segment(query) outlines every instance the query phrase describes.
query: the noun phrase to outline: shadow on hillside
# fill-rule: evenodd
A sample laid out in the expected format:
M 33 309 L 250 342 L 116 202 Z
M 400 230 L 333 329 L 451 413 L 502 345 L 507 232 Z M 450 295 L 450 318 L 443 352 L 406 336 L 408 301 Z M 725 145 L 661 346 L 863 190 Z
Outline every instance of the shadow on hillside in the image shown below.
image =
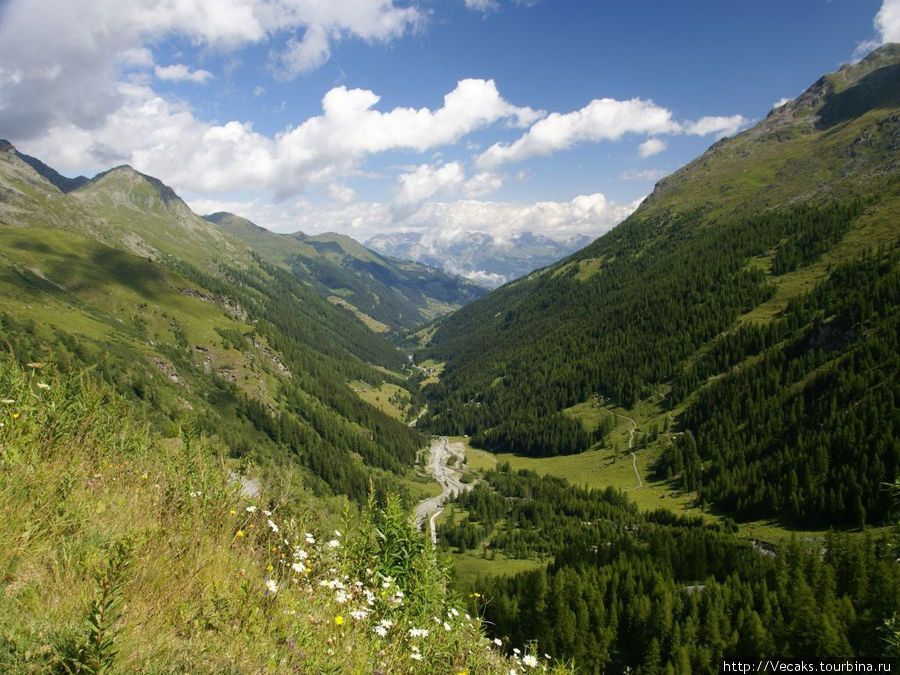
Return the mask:
M 102 247 L 92 252 L 90 260 L 101 271 L 114 282 L 131 289 L 145 298 L 155 298 L 158 294 L 164 279 L 163 274 L 154 264 L 147 260 L 119 250 Z
M 157 298 L 162 290 L 165 278 L 161 270 L 149 261 L 129 253 L 99 245 L 91 247 L 81 255 L 64 254 L 56 253 L 52 259 L 40 264 L 48 266 L 49 278 L 56 282 L 44 289 L 56 292 L 100 292 L 107 288 L 111 294 L 115 286 L 120 286 L 130 289 L 144 298 L 151 299 Z
M 874 109 L 900 106 L 900 64 L 894 64 L 874 71 L 864 77 L 855 85 L 842 92 L 829 96 L 820 111 L 817 128 L 823 130 L 845 121 L 852 119 Z

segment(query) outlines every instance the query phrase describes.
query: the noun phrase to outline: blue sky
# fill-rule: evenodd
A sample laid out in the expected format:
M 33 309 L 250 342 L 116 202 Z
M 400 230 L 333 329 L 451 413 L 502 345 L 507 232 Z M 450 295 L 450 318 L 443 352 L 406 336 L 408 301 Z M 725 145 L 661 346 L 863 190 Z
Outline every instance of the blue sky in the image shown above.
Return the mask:
M 776 101 L 795 96 L 821 75 L 887 41 L 900 41 L 900 0 L 852 0 L 603 2 L 599 0 L 357 0 L 11 0 L 0 5 L 0 135 L 66 174 L 90 174 L 125 162 L 170 184 L 200 213 L 229 209 L 275 231 L 341 231 L 362 240 L 378 232 L 421 231 L 440 239 L 477 229 L 500 237 L 527 229 L 556 237 L 603 233 L 629 213 L 661 177 L 690 161 L 719 137 L 735 133 L 764 117 Z

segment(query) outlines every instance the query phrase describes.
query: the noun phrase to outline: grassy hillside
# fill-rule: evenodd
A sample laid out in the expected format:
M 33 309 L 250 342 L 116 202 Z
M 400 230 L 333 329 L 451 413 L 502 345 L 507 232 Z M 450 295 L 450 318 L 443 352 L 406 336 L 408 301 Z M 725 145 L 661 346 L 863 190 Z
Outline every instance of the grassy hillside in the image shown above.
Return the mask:
M 228 458 L 229 449 L 204 438 L 193 427 L 183 427 L 178 438 L 165 438 L 130 420 L 130 404 L 86 375 L 60 376 L 47 366 L 22 368 L 0 359 L 0 507 L 7 516 L 0 527 L 0 670 L 6 673 L 49 672 L 241 673 L 282 672 L 506 673 L 523 665 L 520 656 L 507 660 L 442 582 L 447 573 L 393 498 L 381 507 L 370 501 L 359 514 L 345 500 L 313 498 L 298 474 L 286 468 L 275 482 L 249 495 L 236 477 L 242 467 Z M 552 672 L 571 672 L 556 665 Z
M 332 234 L 310 236 L 300 233 L 287 235 L 273 233 L 233 214 L 217 213 L 205 218 L 244 242 L 265 260 L 289 270 L 334 304 L 348 309 L 370 328 L 378 332 L 392 331 L 400 333 L 447 313 L 485 294 L 486 290 L 458 277 L 453 277 L 437 269 L 416 263 L 393 260 L 366 249 L 350 237 Z
M 563 262 L 512 283 L 439 322 L 430 343 L 419 356 L 446 363 L 440 382 L 428 388 L 430 425 L 442 433 L 469 434 L 480 448 L 552 457 L 606 445 L 609 427 L 574 413 L 593 401 L 627 410 L 652 405 L 656 413 L 644 412 L 642 434 L 656 430 L 648 450 L 661 477 L 742 518 L 778 517 L 798 525 L 808 521 L 857 524 L 886 519 L 889 507 L 880 483 L 894 480 L 900 467 L 897 421 L 897 298 L 900 179 L 896 158 L 900 147 L 900 49 L 890 45 L 824 79 L 752 129 L 715 144 L 708 152 L 664 181 L 627 221 Z
M 230 448 L 232 456 L 261 464 L 268 472 L 294 466 L 305 472 L 310 486 L 320 492 L 340 492 L 364 501 L 370 479 L 383 491 L 389 484 L 402 491 L 422 438 L 401 421 L 366 403 L 350 384 L 359 381 L 377 389 L 388 383 L 406 391 L 405 357 L 349 312 L 336 307 L 288 271 L 266 262 L 240 241 L 193 214 L 169 188 L 126 167 L 117 168 L 64 195 L 7 147 L 0 155 L 0 261 L 0 336 L 5 350 L 21 362 L 52 362 L 68 372 L 90 367 L 125 396 L 159 429 L 170 430 L 192 419 Z

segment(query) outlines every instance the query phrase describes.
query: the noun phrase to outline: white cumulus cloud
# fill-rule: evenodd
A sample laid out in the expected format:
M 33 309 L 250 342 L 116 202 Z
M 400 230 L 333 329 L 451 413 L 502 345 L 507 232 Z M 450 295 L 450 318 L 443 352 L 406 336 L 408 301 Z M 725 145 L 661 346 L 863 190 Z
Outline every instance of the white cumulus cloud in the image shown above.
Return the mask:
M 395 218 L 412 213 L 425 201 L 437 195 L 446 196 L 452 196 L 461 188 L 465 179 L 465 173 L 461 164 L 457 162 L 451 162 L 436 168 L 429 165 L 421 165 L 415 168 L 412 172 L 401 174 L 398 179 L 400 186 L 393 203 Z
M 672 113 L 648 100 L 634 99 L 623 101 L 607 98 L 594 100 L 581 109 L 568 113 L 553 113 L 533 125 L 522 137 L 510 144 L 496 143 L 478 157 L 478 164 L 483 168 L 491 168 L 507 162 L 523 161 L 535 156 L 548 155 L 558 150 L 569 148 L 580 142 L 597 142 L 607 140 L 616 140 L 628 133 L 674 133 L 680 128 L 672 118 Z
M 540 201 L 529 204 L 510 202 L 471 200 L 461 200 L 450 202 L 428 202 L 403 222 L 397 224 L 409 229 L 447 234 L 476 231 L 485 232 L 499 239 L 508 239 L 515 234 L 531 231 L 562 239 L 581 234 L 598 235 L 610 229 L 633 211 L 638 204 L 619 204 L 608 199 L 601 193 L 577 196 L 570 201 Z
M 348 36 L 359 38 L 369 42 L 387 42 L 408 32 L 417 30 L 425 23 L 426 15 L 414 5 L 404 7 L 395 5 L 393 0 L 329 0 L 325 2 L 314 0 L 273 0 L 266 3 L 264 24 L 272 30 L 295 30 L 303 26 L 303 34 L 290 40 L 284 50 L 274 55 L 280 74 L 289 77 L 317 68 L 330 58 L 332 44 Z
M 91 129 L 102 123 L 106 116 L 127 104 L 117 84 L 123 80 L 123 69 L 153 67 L 152 48 L 170 36 L 183 37 L 195 45 L 225 53 L 267 40 L 272 44 L 273 58 L 281 75 L 292 76 L 328 59 L 333 42 L 351 37 L 370 42 L 387 42 L 423 25 L 428 16 L 415 6 L 397 6 L 393 0 L 131 0 L 127 2 L 71 0 L 6 0 L 0 24 L 0 126 L 8 138 L 25 139 L 36 137 L 53 125 L 70 123 L 81 129 Z M 204 72 L 170 67 L 161 69 L 159 77 L 205 78 Z
M 201 69 L 192 70 L 187 66 L 183 64 L 175 64 L 170 66 L 155 66 L 154 73 L 157 78 L 161 80 L 172 81 L 189 81 L 199 83 L 204 83 L 213 77 L 211 72 Z
M 504 180 L 502 176 L 491 172 L 480 172 L 470 178 L 464 185 L 464 193 L 467 198 L 478 198 L 499 190 L 503 185 Z
M 748 123 L 747 119 L 740 114 L 729 116 L 705 116 L 694 122 L 684 123 L 683 128 L 684 132 L 689 134 L 702 136 L 711 134 L 724 135 L 729 135 L 733 134 Z
M 658 154 L 666 149 L 666 143 L 658 138 L 650 138 L 639 145 L 638 151 L 639 157 L 646 158 Z
M 874 49 L 886 43 L 900 42 L 900 0 L 883 0 L 882 4 L 873 21 L 873 25 L 878 36 L 858 43 L 852 55 L 852 60 L 855 62 L 861 59 Z
M 605 98 L 593 100 L 581 109 L 567 113 L 552 113 L 532 125 L 526 133 L 511 144 L 495 143 L 477 158 L 478 167 L 492 169 L 509 162 L 517 162 L 567 149 L 584 142 L 616 141 L 628 134 L 653 134 L 730 135 L 749 122 L 742 115 L 722 116 L 706 116 L 696 121 L 681 123 L 674 120 L 671 111 L 645 99 L 620 100 Z M 654 154 L 666 146 L 659 139 L 651 138 L 642 145 L 640 152 Z
M 323 96 L 322 112 L 272 137 L 256 132 L 250 123 L 230 121 L 221 125 L 200 120 L 183 104 L 169 102 L 145 86 L 119 82 L 115 88 L 120 105 L 88 129 L 72 122 L 54 124 L 28 145 L 28 151 L 64 171 L 82 170 L 86 167 L 103 168 L 125 162 L 144 172 L 161 178 L 180 191 L 211 194 L 250 190 L 274 193 L 279 199 L 302 193 L 310 183 L 328 184 L 355 173 L 368 156 L 394 150 L 425 151 L 456 142 L 467 134 L 501 120 L 518 126 L 534 120 L 539 113 L 529 108 L 516 107 L 502 98 L 492 80 L 462 80 L 444 98 L 444 105 L 438 109 L 398 107 L 383 112 L 375 108 L 380 98 L 373 91 L 336 87 Z
M 900 0 L 884 0 L 880 9 L 875 18 L 874 23 L 875 27 L 878 32 L 882 44 L 896 42 L 900 42 Z

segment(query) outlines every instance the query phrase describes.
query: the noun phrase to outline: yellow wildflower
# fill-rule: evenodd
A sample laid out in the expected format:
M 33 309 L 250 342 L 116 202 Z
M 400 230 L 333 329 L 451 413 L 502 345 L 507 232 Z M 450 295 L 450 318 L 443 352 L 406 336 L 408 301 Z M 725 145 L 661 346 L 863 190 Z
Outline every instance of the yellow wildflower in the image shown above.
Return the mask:
M 338 626 L 342 626 L 344 622 L 344 618 L 340 615 L 339 615 L 334 618 L 334 624 Z
M 230 515 L 236 515 L 236 510 L 234 509 L 232 509 L 229 511 Z
M 236 534 L 235 536 L 238 538 L 242 538 L 244 535 L 244 531 L 239 529 Z
M 17 419 L 20 417 L 20 413 L 17 412 L 12 414 L 12 419 L 16 420 Z
M 269 564 L 268 566 L 267 564 L 267 572 L 269 572 L 271 573 L 274 569 L 273 565 Z

